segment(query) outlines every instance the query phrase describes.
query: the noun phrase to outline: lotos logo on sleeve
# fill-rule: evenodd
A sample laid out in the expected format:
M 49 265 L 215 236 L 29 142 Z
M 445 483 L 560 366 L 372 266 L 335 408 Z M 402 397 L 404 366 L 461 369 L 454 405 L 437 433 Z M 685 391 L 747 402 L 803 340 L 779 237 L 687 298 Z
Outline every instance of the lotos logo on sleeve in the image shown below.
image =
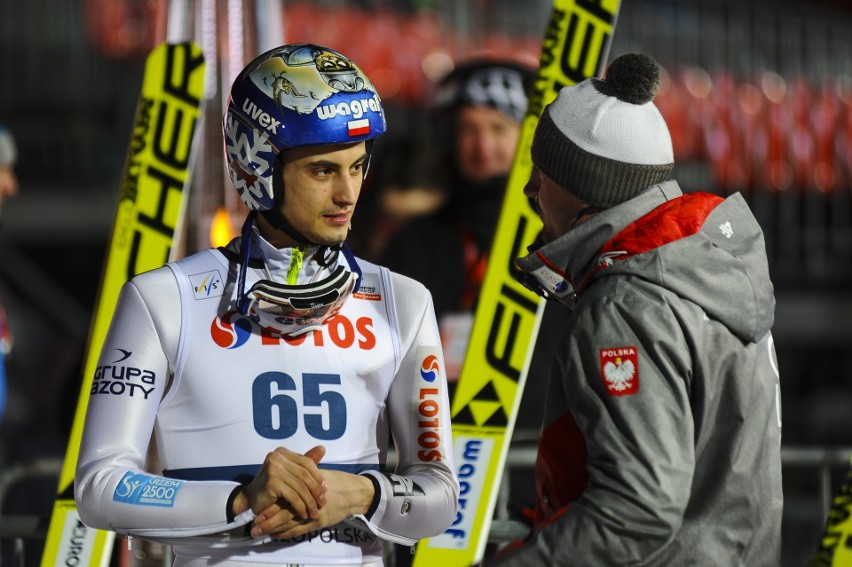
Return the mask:
M 639 389 L 638 350 L 633 346 L 599 349 L 601 372 L 605 388 L 610 395 L 621 396 L 635 394 Z
M 431 383 L 435 381 L 440 371 L 440 367 L 438 363 L 438 357 L 433 354 L 429 354 L 422 360 L 420 372 L 422 378 L 427 382 Z
M 448 422 L 448 417 L 444 414 L 442 390 L 443 385 L 441 365 L 438 356 L 440 352 L 438 347 L 418 347 L 417 358 L 421 361 L 419 367 L 419 374 L 423 381 L 417 391 L 417 412 L 412 414 L 412 419 L 416 421 L 418 435 L 417 439 L 420 449 L 417 453 L 418 459 L 423 462 L 442 461 L 445 449 L 444 441 L 441 437 L 442 429 Z

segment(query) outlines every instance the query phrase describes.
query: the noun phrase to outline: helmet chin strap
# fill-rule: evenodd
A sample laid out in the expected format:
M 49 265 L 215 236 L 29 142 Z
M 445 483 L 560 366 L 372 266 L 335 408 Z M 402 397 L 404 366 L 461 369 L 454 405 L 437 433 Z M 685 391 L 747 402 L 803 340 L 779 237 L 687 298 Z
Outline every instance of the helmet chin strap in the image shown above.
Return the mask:
M 319 244 L 311 241 L 303 235 L 290 224 L 278 208 L 259 212 L 275 230 L 280 230 L 295 240 L 299 245 L 307 247 L 318 246 L 318 250 L 313 259 L 321 266 L 326 268 L 332 264 L 336 259 L 337 255 L 344 246 L 343 242 L 331 245 Z
M 312 246 L 317 244 L 310 241 L 290 224 L 278 208 L 274 208 L 260 212 L 264 219 L 276 230 L 280 230 L 295 240 L 301 245 L 306 246 Z

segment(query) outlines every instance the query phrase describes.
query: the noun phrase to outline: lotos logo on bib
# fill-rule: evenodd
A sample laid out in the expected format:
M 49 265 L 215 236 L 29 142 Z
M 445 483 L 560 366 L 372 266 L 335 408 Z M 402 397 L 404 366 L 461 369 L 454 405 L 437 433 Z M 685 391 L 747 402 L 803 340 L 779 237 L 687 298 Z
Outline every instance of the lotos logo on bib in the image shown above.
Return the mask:
M 633 346 L 599 349 L 601 372 L 605 388 L 610 395 L 621 396 L 635 394 L 639 389 L 638 350 Z
M 333 347 L 342 349 L 357 348 L 361 350 L 371 350 L 377 347 L 378 342 L 372 317 L 358 317 L 354 321 L 339 313 L 327 320 L 321 328 L 295 336 L 284 335 L 268 328 L 264 328 L 254 324 L 247 318 L 232 310 L 220 317 L 216 315 L 210 325 L 210 335 L 216 345 L 224 349 L 235 349 L 246 345 L 251 339 L 252 335 L 256 335 L 263 347 L 287 345 L 294 347 L 305 345 L 322 348 Z
M 222 348 L 231 349 L 237 348 L 245 344 L 249 339 L 252 333 L 251 322 L 235 311 L 229 311 L 220 318 L 215 316 L 210 326 L 211 336 L 215 344 Z

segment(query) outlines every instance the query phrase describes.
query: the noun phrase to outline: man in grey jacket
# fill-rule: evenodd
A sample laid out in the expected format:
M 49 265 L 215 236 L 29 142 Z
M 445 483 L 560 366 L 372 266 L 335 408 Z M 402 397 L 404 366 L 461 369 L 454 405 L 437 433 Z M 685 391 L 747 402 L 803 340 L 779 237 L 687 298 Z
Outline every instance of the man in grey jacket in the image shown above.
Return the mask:
M 704 193 L 683 194 L 675 181 L 667 181 L 674 161 L 669 130 L 653 102 L 660 71 L 652 57 L 629 53 L 612 62 L 604 80 L 592 79 L 563 89 L 545 110 L 532 141 L 533 174 L 524 191 L 535 203 L 544 224 L 539 239 L 518 262 L 528 285 L 549 299 L 569 304 L 573 309 L 564 326 L 553 361 L 536 466 L 538 523 L 528 538 L 503 550 L 489 565 L 687 566 L 754 566 L 779 564 L 782 509 L 779 376 L 771 331 L 775 303 L 762 232 L 740 194 L 724 198 Z

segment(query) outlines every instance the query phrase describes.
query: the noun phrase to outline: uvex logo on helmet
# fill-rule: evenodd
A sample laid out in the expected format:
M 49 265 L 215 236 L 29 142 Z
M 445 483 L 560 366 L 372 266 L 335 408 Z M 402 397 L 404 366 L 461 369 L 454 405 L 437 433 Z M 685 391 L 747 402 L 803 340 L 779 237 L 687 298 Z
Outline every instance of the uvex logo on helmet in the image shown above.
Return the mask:
M 243 112 L 262 127 L 270 131 L 274 134 L 278 133 L 277 128 L 280 124 L 283 128 L 280 121 L 274 118 L 260 108 L 253 102 L 247 98 L 243 102 L 242 108 Z

